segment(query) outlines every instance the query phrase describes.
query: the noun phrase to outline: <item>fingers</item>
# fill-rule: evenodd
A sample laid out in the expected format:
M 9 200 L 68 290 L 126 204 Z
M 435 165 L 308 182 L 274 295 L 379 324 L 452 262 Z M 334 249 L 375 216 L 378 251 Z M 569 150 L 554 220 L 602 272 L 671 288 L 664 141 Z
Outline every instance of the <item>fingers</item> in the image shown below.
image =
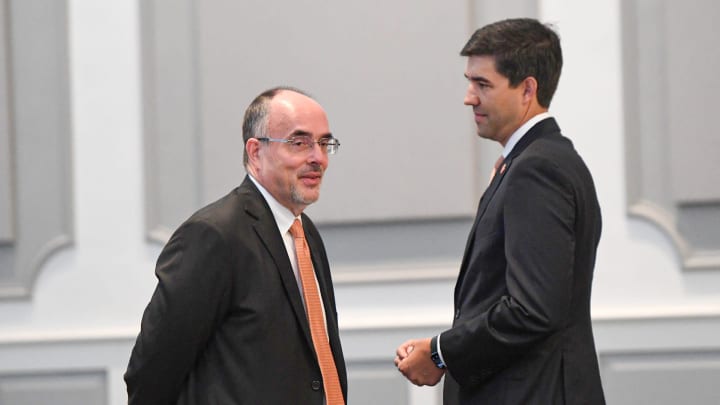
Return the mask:
M 400 345 L 396 350 L 396 354 L 399 358 L 404 359 L 408 355 L 410 351 L 412 351 L 413 346 L 413 342 L 412 340 L 408 340 Z
M 415 339 L 406 341 L 397 348 L 394 363 L 400 373 L 415 385 L 420 386 L 437 384 L 444 374 L 444 370 L 437 368 L 430 358 L 430 338 L 425 339 Z
M 417 386 L 433 386 L 438 383 L 444 374 L 444 371 L 439 369 L 420 369 L 416 370 L 409 368 L 403 363 L 399 368 L 400 372 L 413 384 Z

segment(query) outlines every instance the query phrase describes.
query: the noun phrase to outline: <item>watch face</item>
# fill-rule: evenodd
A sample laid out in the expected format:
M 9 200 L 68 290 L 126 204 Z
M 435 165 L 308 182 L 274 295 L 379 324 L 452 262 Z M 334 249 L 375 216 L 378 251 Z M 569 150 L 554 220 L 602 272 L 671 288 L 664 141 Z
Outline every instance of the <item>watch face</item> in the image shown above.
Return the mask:
M 431 356 L 431 358 L 437 367 L 443 369 L 441 368 L 445 368 L 445 364 L 440 360 L 438 353 L 432 353 Z

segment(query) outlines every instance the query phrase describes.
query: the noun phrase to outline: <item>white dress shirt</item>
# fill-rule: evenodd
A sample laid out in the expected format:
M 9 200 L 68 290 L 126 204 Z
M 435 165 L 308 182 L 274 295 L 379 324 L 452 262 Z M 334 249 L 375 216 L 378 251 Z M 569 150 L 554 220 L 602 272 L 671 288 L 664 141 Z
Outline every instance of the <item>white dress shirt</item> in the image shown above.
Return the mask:
M 248 176 L 253 182 L 260 192 L 268 204 L 284 243 L 294 274 L 303 304 L 305 306 L 304 295 L 302 289 L 302 282 L 299 273 L 297 257 L 295 249 L 294 239 L 289 231 L 296 218 L 302 223 L 301 216 L 295 217 L 293 213 L 287 208 L 280 204 L 252 175 L 248 174 Z M 315 275 L 315 281 L 322 303 L 322 294 Z M 322 304 L 323 317 L 325 318 L 325 308 Z

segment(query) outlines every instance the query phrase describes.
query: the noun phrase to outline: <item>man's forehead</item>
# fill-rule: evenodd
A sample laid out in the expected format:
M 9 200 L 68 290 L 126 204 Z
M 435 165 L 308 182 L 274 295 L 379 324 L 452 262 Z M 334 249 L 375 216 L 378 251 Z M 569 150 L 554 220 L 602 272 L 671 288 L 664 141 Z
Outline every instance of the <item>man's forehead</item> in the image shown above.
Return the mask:
M 301 113 L 306 111 L 317 112 L 324 112 L 321 106 L 316 101 L 309 97 L 299 93 L 287 90 L 284 90 L 277 94 L 270 102 L 270 109 L 271 113 L 290 115 L 299 112 Z
M 279 94 L 271 100 L 268 118 L 268 123 L 271 130 L 280 131 L 287 133 L 298 131 L 303 131 L 309 133 L 319 130 L 322 132 L 327 132 L 327 118 L 323 109 L 316 101 L 308 97 L 298 93 L 286 91 L 287 94 Z M 324 128 L 315 128 L 320 124 Z
M 471 71 L 475 69 L 490 69 L 495 70 L 495 57 L 490 55 L 478 55 L 468 57 L 466 65 L 466 72 Z
M 286 106 L 291 108 L 295 107 L 310 106 L 315 106 L 319 107 L 319 104 L 315 100 L 310 97 L 300 93 L 290 90 L 282 90 L 276 94 L 271 101 L 271 103 L 275 103 Z
M 472 80 L 485 79 L 483 80 L 494 81 L 501 80 L 505 77 L 497 71 L 495 63 L 495 58 L 491 56 L 473 56 L 468 59 L 464 75 L 467 79 Z

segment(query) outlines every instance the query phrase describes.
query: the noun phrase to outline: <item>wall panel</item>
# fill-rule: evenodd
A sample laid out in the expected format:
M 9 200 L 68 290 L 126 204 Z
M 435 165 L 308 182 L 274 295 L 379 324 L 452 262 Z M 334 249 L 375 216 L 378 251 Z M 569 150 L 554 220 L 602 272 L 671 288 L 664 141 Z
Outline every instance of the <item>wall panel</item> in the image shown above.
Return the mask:
M 164 242 L 179 223 L 200 206 L 202 173 L 200 163 L 201 138 L 198 132 L 197 113 L 196 33 L 195 26 L 194 2 L 190 0 L 173 1 L 167 0 L 140 1 L 141 18 L 143 101 L 144 156 L 146 203 L 146 227 L 149 239 Z
M 348 403 L 367 404 L 381 404 L 412 405 L 409 401 L 409 391 L 406 380 L 397 371 L 391 362 L 383 361 L 378 362 L 351 362 L 347 363 L 348 369 Z
M 0 137 L 0 159 L 0 180 L 3 184 L 0 206 L 0 298 L 27 297 L 41 265 L 52 252 L 72 242 L 72 223 L 71 138 L 68 72 L 67 5 L 65 1 L 36 0 L 5 0 L 0 17 L 0 28 L 7 37 L 1 37 L 0 54 L 4 55 L 0 78 L 6 88 L 1 102 L 0 127 L 4 132 Z
M 720 404 L 720 391 L 717 387 L 717 383 L 720 379 L 720 352 L 714 352 L 670 352 L 611 354 L 603 356 L 603 379 L 608 403 L 620 405 L 652 404 L 657 405 L 673 405 L 682 403 L 705 404 Z
M 66 373 L 54 373 L 30 375 L 0 375 L 0 404 L 7 405 L 100 405 L 107 404 L 106 375 L 102 372 L 70 372 Z
M 261 1 L 236 2 L 216 0 L 200 2 L 184 1 L 179 7 L 162 0 L 143 2 L 143 32 L 145 47 L 143 54 L 148 232 L 161 240 L 194 209 L 223 195 L 243 179 L 241 126 L 244 109 L 258 92 L 277 84 L 291 84 L 308 90 L 327 108 L 332 129 L 343 144 L 340 153 L 332 158 L 321 200 L 309 210 L 318 223 L 344 223 L 392 220 L 439 220 L 471 217 L 486 177 L 475 173 L 475 138 L 470 115 L 462 104 L 464 82 L 462 77 L 463 61 L 458 53 L 467 36 L 467 27 L 457 21 L 467 21 L 467 5 L 458 2 L 451 5 L 427 1 L 391 3 L 374 1 L 349 5 L 328 1 L 285 3 L 282 7 Z
M 500 148 L 491 142 L 478 141 L 468 108 L 462 104 L 465 87 L 464 60 L 458 53 L 472 31 L 491 20 L 489 16 L 504 17 L 537 14 L 537 5 L 530 1 L 517 2 L 510 8 L 498 2 L 444 4 L 430 1 L 339 3 L 326 0 L 278 5 L 260 1 L 233 2 L 225 0 L 173 2 L 154 0 L 142 3 L 144 134 L 145 141 L 146 227 L 150 239 L 162 242 L 190 213 L 234 188 L 243 178 L 241 126 L 244 109 L 258 92 L 281 83 L 309 90 L 327 109 L 332 130 L 342 143 L 340 154 L 332 156 L 320 201 L 306 210 L 327 234 L 333 261 L 344 268 L 411 261 L 446 262 L 459 259 L 476 205 Z M 373 245 L 358 255 L 356 245 Z M 446 235 L 441 241 L 433 240 L 431 235 Z
M 671 1 L 651 1 L 636 0 L 622 3 L 622 22 L 626 144 L 628 210 L 630 214 L 649 220 L 665 231 L 673 240 L 683 260 L 683 267 L 689 270 L 720 269 L 720 232 L 717 225 L 717 213 L 720 208 L 720 184 L 716 180 L 720 173 L 715 156 L 720 147 L 713 112 L 719 106 L 715 96 L 720 90 L 720 80 L 715 73 L 720 67 L 720 51 L 716 45 L 712 25 L 720 16 L 720 10 L 712 0 L 695 0 L 692 6 Z M 700 54 L 703 63 L 688 63 L 697 59 Z
M 10 102 L 9 98 L 10 82 L 8 58 L 8 40 L 5 29 L 0 29 L 0 246 L 11 243 L 14 238 L 13 202 L 15 197 L 13 188 L 12 157 L 10 152 L 12 145 L 11 141 Z M 6 0 L 0 0 L 0 28 L 6 27 L 8 22 L 7 17 L 7 7 Z

